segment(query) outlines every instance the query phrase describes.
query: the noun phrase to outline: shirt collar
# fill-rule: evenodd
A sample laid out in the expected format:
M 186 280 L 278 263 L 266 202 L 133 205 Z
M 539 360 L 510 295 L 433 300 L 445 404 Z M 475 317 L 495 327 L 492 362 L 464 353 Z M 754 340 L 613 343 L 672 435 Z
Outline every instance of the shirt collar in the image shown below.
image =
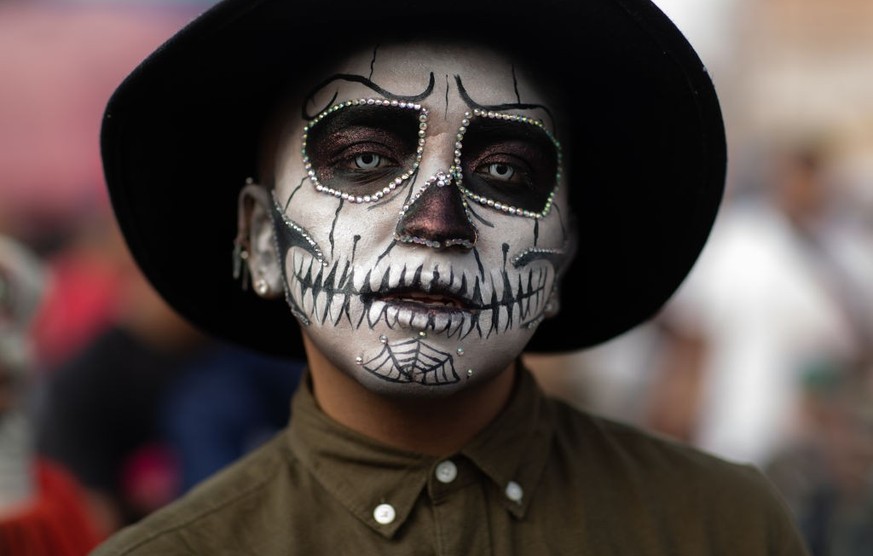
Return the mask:
M 292 418 L 286 434 L 292 453 L 338 503 L 375 531 L 388 538 L 392 537 L 407 519 L 426 485 L 435 465 L 443 459 L 401 450 L 382 444 L 349 429 L 331 419 L 319 409 L 312 394 L 310 380 L 303 380 L 295 395 L 292 404 Z M 497 418 L 475 437 L 458 455 L 468 458 L 491 482 L 503 506 L 517 518 L 523 518 L 533 496 L 546 463 L 554 427 L 554 423 L 543 395 L 529 373 L 519 365 L 516 382 L 508 404 Z M 394 520 L 381 525 L 374 516 L 375 507 L 385 503 L 391 504 L 396 514 Z M 507 486 L 513 491 L 508 496 Z
M 535 492 L 549 457 L 549 452 L 554 432 L 554 418 L 546 399 L 531 375 L 519 362 L 516 383 L 510 401 L 498 417 L 474 438 L 461 452 L 475 463 L 492 481 L 501 494 L 500 499 L 506 509 L 519 518 L 523 517 Z M 506 490 L 512 482 L 521 489 L 515 491 L 522 496 L 516 501 Z

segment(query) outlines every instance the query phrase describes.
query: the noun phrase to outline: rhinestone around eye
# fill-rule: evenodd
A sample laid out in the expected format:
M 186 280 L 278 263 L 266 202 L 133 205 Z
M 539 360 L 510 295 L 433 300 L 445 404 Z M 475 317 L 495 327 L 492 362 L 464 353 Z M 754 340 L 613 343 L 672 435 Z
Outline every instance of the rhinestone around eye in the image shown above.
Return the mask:
M 362 98 L 351 100 L 334 105 L 318 114 L 304 127 L 301 144 L 301 152 L 304 168 L 316 191 L 356 203 L 366 203 L 378 201 L 383 196 L 388 194 L 411 177 L 414 172 L 404 172 L 402 176 L 392 180 L 381 190 L 382 195 L 375 194 L 362 197 L 348 195 L 327 187 L 320 183 L 306 150 L 310 130 L 327 116 L 339 110 L 352 106 L 364 105 L 392 107 L 419 111 L 419 118 L 418 145 L 412 167 L 416 170 L 420 165 L 426 139 L 426 133 L 428 117 L 428 110 L 417 104 L 399 101 L 370 98 Z
M 463 186 L 462 175 L 459 169 L 455 175 L 456 185 L 465 196 L 480 204 L 514 216 L 522 216 L 535 219 L 541 219 L 548 215 L 553 205 L 554 199 L 558 191 L 561 176 L 562 158 L 561 145 L 552 132 L 545 127 L 542 121 L 525 116 L 474 109 L 472 113 L 466 112 L 460 128 L 456 137 L 457 141 L 455 145 L 455 165 L 460 167 L 460 158 L 462 154 L 463 139 L 471 120 L 476 117 L 483 117 L 518 122 L 539 127 L 549 138 L 556 147 L 557 159 L 557 168 L 555 178 L 555 185 L 547 198 L 543 209 L 539 212 L 530 211 L 496 202 L 491 199 L 478 195 Z

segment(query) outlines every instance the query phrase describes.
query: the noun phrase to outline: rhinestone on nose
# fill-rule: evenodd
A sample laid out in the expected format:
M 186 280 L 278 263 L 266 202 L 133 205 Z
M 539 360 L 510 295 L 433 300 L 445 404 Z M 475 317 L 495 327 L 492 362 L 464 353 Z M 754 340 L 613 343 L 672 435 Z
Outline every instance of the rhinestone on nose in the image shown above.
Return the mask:
M 416 243 L 439 249 L 457 246 L 464 249 L 472 249 L 477 239 L 477 231 L 471 219 L 462 194 L 455 185 L 453 175 L 440 171 L 427 180 L 421 189 L 401 210 L 401 216 L 395 230 L 395 240 L 405 243 Z

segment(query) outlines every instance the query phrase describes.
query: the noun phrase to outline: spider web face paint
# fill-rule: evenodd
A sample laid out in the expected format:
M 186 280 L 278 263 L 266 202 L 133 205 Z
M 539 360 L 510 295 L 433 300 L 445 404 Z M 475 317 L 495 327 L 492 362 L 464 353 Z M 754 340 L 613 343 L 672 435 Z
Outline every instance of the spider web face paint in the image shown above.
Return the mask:
M 417 45 L 411 48 L 381 47 L 375 61 L 370 50 L 353 57 L 303 101 L 302 115 L 288 121 L 277 160 L 273 217 L 289 306 L 317 347 L 333 364 L 375 391 L 401 395 L 441 395 L 495 376 L 517 357 L 541 320 L 571 244 L 559 213 L 568 213 L 560 169 L 560 149 L 552 127 L 542 122 L 550 116 L 532 82 L 514 79 L 517 71 L 497 53 L 479 49 Z M 307 107 L 324 107 L 310 118 Z
M 357 362 L 369 372 L 388 381 L 399 383 L 417 383 L 436 386 L 457 383 L 460 379 L 455 369 L 453 354 L 441 351 L 425 341 L 426 333 L 420 333 L 418 337 L 391 343 L 383 341 L 384 346 L 380 352 L 372 358 L 365 361 L 361 356 Z

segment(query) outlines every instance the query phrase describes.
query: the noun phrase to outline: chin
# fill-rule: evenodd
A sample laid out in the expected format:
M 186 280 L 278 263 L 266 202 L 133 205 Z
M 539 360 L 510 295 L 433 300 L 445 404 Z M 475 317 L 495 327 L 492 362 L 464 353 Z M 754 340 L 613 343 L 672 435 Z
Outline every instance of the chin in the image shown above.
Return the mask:
M 474 342 L 464 342 L 443 333 L 406 327 L 390 329 L 377 326 L 369 331 L 308 328 L 308 335 L 313 344 L 332 366 L 353 379 L 366 389 L 379 395 L 395 398 L 437 398 L 451 396 L 459 392 L 485 384 L 512 365 L 529 338 L 528 334 L 519 332 L 497 336 L 489 341 L 478 339 Z
M 488 383 L 506 369 L 508 364 L 502 368 L 479 373 L 469 377 L 465 375 L 456 381 L 434 384 L 406 381 L 389 380 L 384 377 L 358 367 L 351 369 L 343 368 L 339 369 L 352 378 L 364 388 L 373 393 L 383 397 L 399 401 L 406 400 L 437 400 L 451 397 L 465 391 L 478 388 Z

